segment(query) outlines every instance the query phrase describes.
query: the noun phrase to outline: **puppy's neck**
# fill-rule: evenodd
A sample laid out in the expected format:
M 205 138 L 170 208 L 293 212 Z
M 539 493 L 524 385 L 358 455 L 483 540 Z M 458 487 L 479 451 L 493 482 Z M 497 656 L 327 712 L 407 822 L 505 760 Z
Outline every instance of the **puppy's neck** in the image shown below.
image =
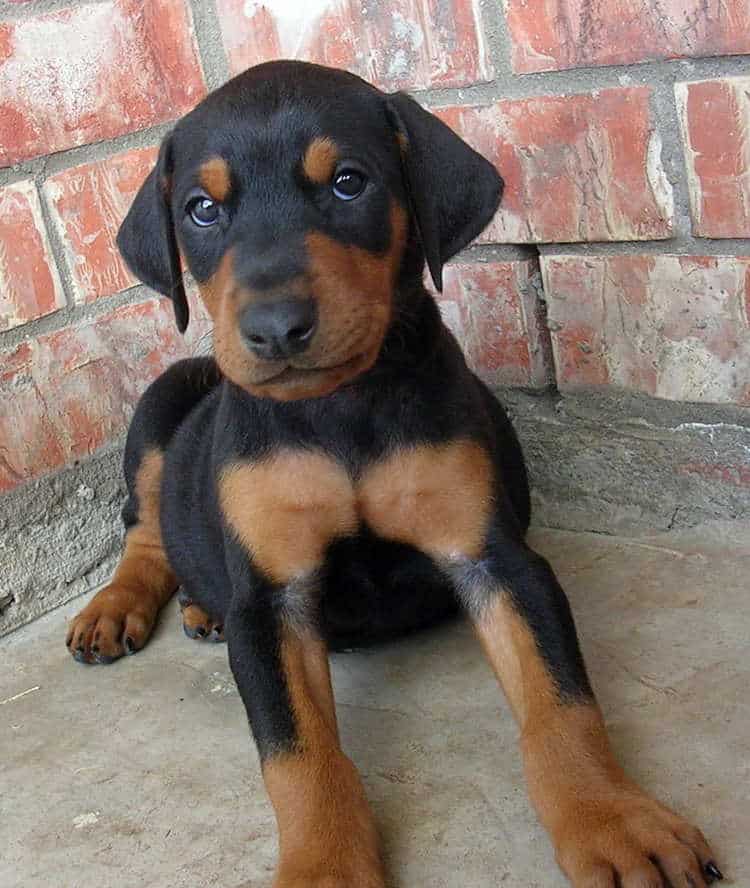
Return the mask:
M 403 371 L 420 366 L 434 353 L 445 334 L 445 330 L 439 309 L 432 294 L 427 291 L 420 277 L 401 282 L 395 295 L 392 320 L 383 342 L 380 354 L 372 370 L 387 369 L 396 366 Z

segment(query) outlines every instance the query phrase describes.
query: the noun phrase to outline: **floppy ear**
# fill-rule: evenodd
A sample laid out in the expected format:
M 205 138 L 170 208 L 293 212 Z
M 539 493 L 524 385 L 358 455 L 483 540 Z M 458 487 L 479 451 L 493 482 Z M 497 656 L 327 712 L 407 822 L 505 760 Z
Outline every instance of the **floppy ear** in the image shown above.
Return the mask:
M 188 326 L 189 310 L 182 279 L 182 272 L 175 234 L 170 203 L 172 168 L 172 155 L 171 138 L 167 136 L 161 146 L 157 163 L 141 187 L 117 235 L 117 245 L 129 268 L 142 282 L 172 299 L 177 327 L 182 334 Z
M 387 96 L 387 109 L 402 149 L 402 159 L 409 202 L 432 278 L 438 291 L 442 290 L 442 267 L 445 262 L 471 242 L 489 223 L 499 204 L 503 188 L 503 181 L 493 165 L 469 146 L 446 125 L 403 92 Z

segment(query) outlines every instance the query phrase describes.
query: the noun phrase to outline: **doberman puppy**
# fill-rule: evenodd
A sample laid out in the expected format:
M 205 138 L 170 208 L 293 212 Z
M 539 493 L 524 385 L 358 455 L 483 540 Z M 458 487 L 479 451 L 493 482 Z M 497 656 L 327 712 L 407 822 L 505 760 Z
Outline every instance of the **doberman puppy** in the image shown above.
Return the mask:
M 385 884 L 373 819 L 358 774 L 340 747 L 328 663 L 328 647 L 390 636 L 433 622 L 460 608 L 470 620 L 519 722 L 530 797 L 551 837 L 561 866 L 576 888 L 698 888 L 722 877 L 702 833 L 638 789 L 615 762 L 582 659 L 568 602 L 548 563 L 523 542 L 530 515 L 527 479 L 519 444 L 503 409 L 470 369 L 422 282 L 425 261 L 438 290 L 443 264 L 483 231 L 499 204 L 503 183 L 493 166 L 405 94 L 387 95 L 349 73 L 298 62 L 274 62 L 251 68 L 212 94 L 175 126 L 123 224 L 117 241 L 127 262 L 142 281 L 171 298 L 180 331 L 189 323 L 181 269 L 190 269 L 214 325 L 215 358 L 181 361 L 155 381 L 140 400 L 128 435 L 124 464 L 128 488 L 125 550 L 113 580 L 71 623 L 67 642 L 77 661 L 104 664 L 144 646 L 161 608 L 180 585 L 189 634 L 227 638 L 230 664 L 249 719 L 281 836 L 275 888 L 381 888 Z

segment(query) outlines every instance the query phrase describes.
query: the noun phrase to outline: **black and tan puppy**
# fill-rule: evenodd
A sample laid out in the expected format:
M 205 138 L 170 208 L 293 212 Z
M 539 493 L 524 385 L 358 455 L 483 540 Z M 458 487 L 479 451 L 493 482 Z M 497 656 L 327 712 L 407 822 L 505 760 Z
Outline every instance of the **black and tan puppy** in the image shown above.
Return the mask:
M 328 665 L 328 645 L 387 636 L 426 624 L 460 607 L 466 612 L 519 720 L 529 793 L 555 845 L 560 864 L 576 888 L 699 888 L 721 876 L 699 831 L 639 790 L 615 763 L 584 667 L 568 603 L 548 563 L 524 544 L 530 508 L 523 458 L 507 417 L 485 386 L 471 373 L 421 281 L 425 260 L 439 289 L 442 264 L 480 233 L 498 206 L 503 183 L 492 166 L 405 94 L 386 95 L 352 75 L 303 63 L 277 62 L 250 69 L 207 98 L 170 133 L 120 232 L 119 247 L 139 279 L 172 298 L 180 330 L 189 323 L 181 266 L 189 267 L 214 322 L 215 359 L 181 361 L 153 383 L 140 402 L 129 433 L 124 466 L 130 495 L 124 513 L 127 532 L 124 556 L 112 582 L 71 622 L 68 643 L 76 660 L 105 663 L 145 645 L 160 609 L 180 584 L 189 634 L 227 637 L 231 667 L 248 714 L 281 835 L 276 888 L 377 888 L 384 885 L 376 832 L 357 771 L 340 747 Z

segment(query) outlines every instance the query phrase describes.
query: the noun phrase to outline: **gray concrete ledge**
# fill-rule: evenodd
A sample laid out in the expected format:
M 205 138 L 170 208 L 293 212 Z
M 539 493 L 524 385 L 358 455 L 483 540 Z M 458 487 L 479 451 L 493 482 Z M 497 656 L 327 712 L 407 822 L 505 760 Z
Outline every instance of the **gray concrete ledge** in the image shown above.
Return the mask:
M 744 409 L 670 402 L 625 393 L 608 395 L 585 393 L 562 397 L 554 391 L 533 394 L 513 389 L 497 393 L 510 412 L 520 437 L 531 473 L 535 525 L 612 534 L 636 534 L 649 529 L 666 530 L 687 527 L 718 519 L 731 520 L 750 516 L 750 413 Z
M 0 498 L 0 636 L 32 620 L 51 609 L 101 585 L 112 573 L 119 553 L 122 535 L 120 512 L 125 497 L 125 486 L 121 471 L 122 450 L 120 441 L 101 451 L 93 458 L 71 466 L 56 474 L 44 477 Z

